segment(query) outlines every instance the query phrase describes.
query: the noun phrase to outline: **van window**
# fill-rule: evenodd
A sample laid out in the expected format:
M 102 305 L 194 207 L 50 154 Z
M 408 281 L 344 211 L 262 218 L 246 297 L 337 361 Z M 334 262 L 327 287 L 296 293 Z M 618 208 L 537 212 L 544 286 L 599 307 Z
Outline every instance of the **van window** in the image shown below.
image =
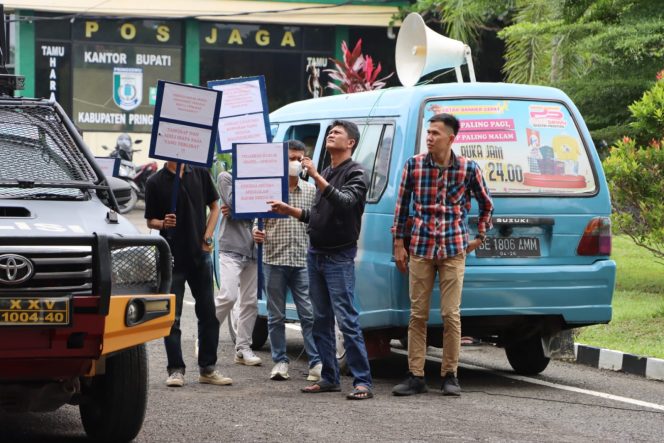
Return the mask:
M 496 194 L 547 195 L 586 195 L 596 193 L 596 182 L 593 166 L 574 120 L 564 104 L 556 102 L 521 100 L 473 99 L 450 100 L 435 99 L 425 102 L 420 138 L 420 152 L 426 152 L 426 131 L 429 119 L 435 114 L 448 113 L 458 117 L 461 127 L 453 146 L 454 152 L 477 162 L 491 191 Z
M 394 134 L 394 125 L 390 124 L 384 126 L 383 133 L 376 157 L 375 163 L 372 176 L 371 183 L 367 199 L 368 202 L 377 202 L 380 198 L 387 185 L 389 174 L 389 169 L 392 145 Z
M 353 160 L 361 164 L 365 172 L 365 178 L 369 188 L 367 196 L 367 202 L 376 202 L 380 197 L 387 184 L 387 180 L 389 167 L 389 160 L 394 130 L 394 125 L 385 123 L 373 123 L 369 124 L 357 124 L 360 135 L 360 139 L 358 147 L 354 149 L 352 156 Z M 330 154 L 324 149 L 320 157 L 318 169 L 321 171 L 330 165 Z M 325 134 L 332 128 L 328 127 Z
M 361 164 L 365 172 L 367 184 L 369 184 L 371 179 L 377 152 L 382 138 L 383 125 L 377 125 L 372 124 L 368 125 L 357 125 L 360 132 L 360 138 L 358 147 L 355 149 L 352 155 L 353 160 Z
M 308 124 L 304 125 L 293 125 L 286 130 L 285 140 L 294 139 L 298 140 L 305 144 L 306 149 L 305 154 L 306 157 L 313 158 L 315 147 L 321 128 L 321 124 Z

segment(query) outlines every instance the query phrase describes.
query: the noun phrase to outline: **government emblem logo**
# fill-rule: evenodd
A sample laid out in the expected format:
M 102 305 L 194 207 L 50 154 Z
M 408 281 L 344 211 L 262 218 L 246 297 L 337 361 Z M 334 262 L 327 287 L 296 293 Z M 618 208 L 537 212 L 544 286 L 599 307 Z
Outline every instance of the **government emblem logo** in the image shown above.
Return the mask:
M 113 73 L 113 100 L 118 107 L 126 111 L 132 111 L 140 105 L 142 100 L 143 72 L 142 68 L 114 68 Z

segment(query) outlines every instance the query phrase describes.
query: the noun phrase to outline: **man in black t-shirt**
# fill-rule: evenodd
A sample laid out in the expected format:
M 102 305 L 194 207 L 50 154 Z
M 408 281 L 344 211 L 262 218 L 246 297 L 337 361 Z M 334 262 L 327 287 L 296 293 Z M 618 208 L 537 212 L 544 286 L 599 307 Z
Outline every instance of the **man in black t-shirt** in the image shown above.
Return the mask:
M 200 346 L 198 356 L 199 374 L 199 382 L 218 385 L 227 385 L 232 383 L 231 379 L 220 374 L 216 369 L 217 351 L 219 336 L 219 323 L 216 317 L 213 292 L 213 280 L 212 263 L 210 254 L 213 246 L 213 233 L 219 213 L 218 201 L 219 197 L 209 172 L 202 168 L 183 165 L 181 172 L 177 203 L 177 215 L 171 211 L 172 194 L 176 168 L 176 162 L 168 162 L 161 170 L 149 178 L 146 185 L 145 216 L 149 228 L 159 230 L 161 235 L 167 239 L 173 255 L 174 261 L 171 290 L 176 296 L 176 309 L 175 320 L 169 336 L 165 337 L 168 377 L 165 383 L 171 387 L 180 387 L 184 385 L 185 364 L 182 355 L 180 322 L 186 281 L 195 300 L 195 310 L 198 321 L 198 334 Z M 206 219 L 206 205 L 210 211 Z

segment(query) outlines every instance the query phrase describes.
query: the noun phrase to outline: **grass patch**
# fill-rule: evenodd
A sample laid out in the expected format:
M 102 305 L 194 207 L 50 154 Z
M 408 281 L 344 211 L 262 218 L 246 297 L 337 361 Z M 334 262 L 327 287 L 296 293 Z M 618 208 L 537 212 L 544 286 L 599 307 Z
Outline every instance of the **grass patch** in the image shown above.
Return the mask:
M 664 264 L 658 263 L 653 255 L 648 251 L 635 245 L 630 238 L 620 236 L 614 237 L 612 258 L 617 262 L 617 280 L 613 300 L 613 320 L 607 325 L 597 325 L 580 329 L 576 341 L 588 345 L 617 350 L 637 355 L 664 358 Z
M 658 259 L 649 251 L 643 248 L 636 246 L 630 238 L 625 236 L 613 236 L 612 257 L 617 262 L 617 272 L 616 289 L 621 290 L 634 290 L 660 294 L 664 296 L 664 264 L 662 259 Z

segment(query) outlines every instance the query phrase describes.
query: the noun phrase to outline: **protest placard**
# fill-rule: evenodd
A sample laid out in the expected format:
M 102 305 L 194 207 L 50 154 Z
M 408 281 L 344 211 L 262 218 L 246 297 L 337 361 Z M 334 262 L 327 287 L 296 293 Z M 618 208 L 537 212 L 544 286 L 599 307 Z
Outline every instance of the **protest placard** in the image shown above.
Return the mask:
M 285 216 L 270 212 L 270 207 L 267 203 L 268 200 L 277 200 L 288 202 L 288 143 L 235 143 L 232 148 L 233 164 L 233 217 L 241 219 L 266 218 L 281 218 Z
M 120 160 L 119 158 L 103 157 L 95 157 L 95 160 L 102 172 L 106 177 L 117 177 L 119 174 Z
M 265 81 L 263 76 L 250 77 L 222 80 L 208 81 L 208 87 L 223 92 L 224 98 L 219 116 L 218 127 L 218 141 L 217 145 L 220 153 L 231 152 L 233 143 L 259 143 L 271 141 Z
M 162 81 L 157 84 L 157 96 L 149 157 L 211 167 L 217 133 L 217 122 L 222 100 L 222 92 L 205 88 Z

